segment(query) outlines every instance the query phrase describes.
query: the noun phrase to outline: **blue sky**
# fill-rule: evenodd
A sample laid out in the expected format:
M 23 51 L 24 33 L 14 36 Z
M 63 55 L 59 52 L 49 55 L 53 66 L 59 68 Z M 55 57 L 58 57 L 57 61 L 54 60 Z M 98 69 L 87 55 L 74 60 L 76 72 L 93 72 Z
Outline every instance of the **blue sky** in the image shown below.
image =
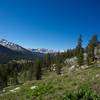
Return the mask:
M 0 38 L 4 38 L 8 40 L 19 44 L 27 48 L 46 48 L 59 50 L 71 48 L 75 47 L 77 39 L 80 33 L 81 34 L 83 35 L 84 42 L 83 40 L 83 45 L 86 46 L 90 37 L 95 33 L 97 33 L 99 37 L 100 35 L 100 0 L 0 0 Z

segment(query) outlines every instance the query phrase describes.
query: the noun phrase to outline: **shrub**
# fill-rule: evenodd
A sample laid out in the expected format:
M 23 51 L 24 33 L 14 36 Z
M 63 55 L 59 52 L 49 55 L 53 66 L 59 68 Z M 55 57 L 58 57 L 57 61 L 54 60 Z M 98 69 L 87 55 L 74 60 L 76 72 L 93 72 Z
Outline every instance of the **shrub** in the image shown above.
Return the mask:
M 70 91 L 66 91 L 66 93 L 64 95 L 64 99 L 62 100 L 100 100 L 100 95 L 90 89 L 85 89 L 81 88 L 73 91 L 72 90 Z

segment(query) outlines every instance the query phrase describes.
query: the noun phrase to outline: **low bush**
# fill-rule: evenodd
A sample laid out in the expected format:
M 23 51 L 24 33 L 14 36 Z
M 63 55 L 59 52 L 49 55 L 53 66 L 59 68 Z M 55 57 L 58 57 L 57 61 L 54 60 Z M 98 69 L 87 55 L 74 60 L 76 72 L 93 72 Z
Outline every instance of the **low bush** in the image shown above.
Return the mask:
M 70 91 L 66 91 L 66 93 L 64 95 L 64 99 L 62 100 L 100 100 L 100 94 L 98 94 L 94 91 L 91 91 L 93 90 L 86 88 L 88 89 L 83 88 L 79 88 L 76 90 L 71 91 L 73 90 Z

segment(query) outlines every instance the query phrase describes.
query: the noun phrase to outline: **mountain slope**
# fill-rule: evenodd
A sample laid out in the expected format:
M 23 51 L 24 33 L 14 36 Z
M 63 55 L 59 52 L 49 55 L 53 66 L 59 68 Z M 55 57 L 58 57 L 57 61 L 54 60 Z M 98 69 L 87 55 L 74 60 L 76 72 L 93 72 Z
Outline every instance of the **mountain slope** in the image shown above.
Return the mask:
M 26 52 L 30 52 L 30 51 L 14 43 L 8 41 L 4 39 L 0 39 L 0 43 L 1 45 L 10 49 L 14 51 Z
M 5 63 L 12 59 L 14 55 L 15 55 L 17 54 L 13 51 L 1 45 L 0 46 L 0 63 Z
M 29 49 L 30 51 L 34 53 L 34 52 L 46 54 L 49 53 L 53 53 L 57 52 L 51 49 L 39 48 L 37 49 Z
M 81 99 L 75 99 L 76 97 L 85 97 L 85 99 L 83 98 L 81 100 L 99 100 L 100 94 L 100 67 L 93 66 L 92 68 L 87 69 L 83 70 L 79 70 L 75 72 L 65 73 L 64 75 L 58 76 L 54 73 L 50 72 L 45 76 L 44 75 L 44 79 L 39 81 L 33 80 L 35 81 L 29 81 L 23 84 L 24 85 L 14 86 L 8 87 L 3 90 L 5 92 L 0 95 L 0 100 L 16 100 L 16 97 L 19 100 L 79 100 Z M 93 99 L 88 99 L 88 97 L 95 98 Z M 80 95 L 75 95 L 78 93 Z M 97 95 L 99 96 L 97 99 Z M 91 93 L 90 91 L 91 88 Z M 85 94 L 84 92 L 85 90 Z M 95 92 L 95 96 L 94 94 Z M 71 98 L 72 97 L 74 98 Z
M 38 52 L 33 52 L 18 45 L 14 43 L 8 41 L 4 39 L 0 39 L 0 63 L 5 63 L 9 61 L 10 60 L 12 60 L 19 59 L 17 60 L 22 59 L 29 59 L 27 60 L 33 59 L 37 57 L 41 57 L 45 54 Z
M 30 52 L 26 52 L 14 51 L 8 48 L 1 45 L 0 46 L 0 63 L 5 63 L 9 61 L 9 60 L 20 59 L 30 59 L 34 58 L 34 55 Z

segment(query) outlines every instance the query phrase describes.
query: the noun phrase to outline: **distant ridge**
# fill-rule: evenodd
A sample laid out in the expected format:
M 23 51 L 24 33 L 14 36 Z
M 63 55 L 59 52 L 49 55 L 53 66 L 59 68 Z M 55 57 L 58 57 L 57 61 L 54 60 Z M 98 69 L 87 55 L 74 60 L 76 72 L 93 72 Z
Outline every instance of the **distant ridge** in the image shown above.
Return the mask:
M 0 39 L 0 63 L 6 63 L 11 60 L 15 60 L 24 59 L 32 60 L 36 58 L 37 57 L 42 57 L 43 55 L 43 54 L 35 52 L 34 53 L 29 50 L 26 49 L 14 43 L 8 41 L 4 39 Z

